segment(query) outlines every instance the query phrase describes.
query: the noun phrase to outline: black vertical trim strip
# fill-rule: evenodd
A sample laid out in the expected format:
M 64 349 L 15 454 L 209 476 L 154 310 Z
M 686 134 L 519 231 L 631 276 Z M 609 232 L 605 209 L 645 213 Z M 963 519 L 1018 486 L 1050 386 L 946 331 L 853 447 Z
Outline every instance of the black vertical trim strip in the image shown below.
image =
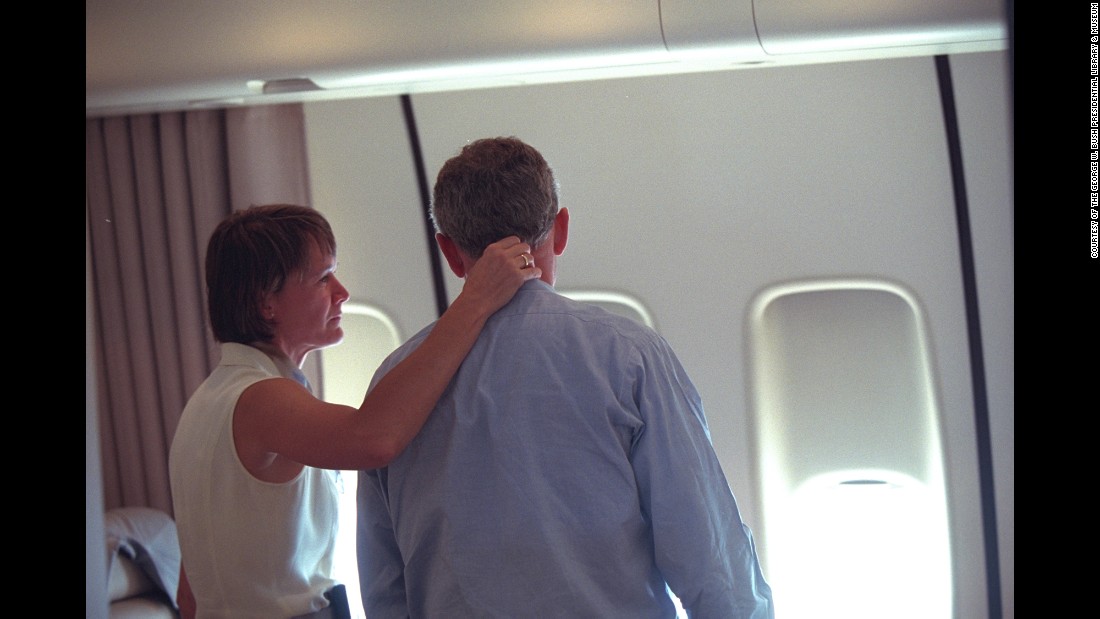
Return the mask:
M 421 212 L 424 219 L 427 246 L 432 272 L 433 284 L 436 300 L 438 317 L 442 315 L 448 307 L 448 303 L 444 281 L 441 260 L 434 237 L 435 231 L 430 215 L 430 193 L 428 180 L 410 95 L 404 93 L 401 97 L 402 107 L 421 199 Z
M 993 475 L 991 439 L 978 299 L 970 222 L 957 117 L 948 56 L 940 55 L 935 57 L 937 74 L 947 137 L 956 214 L 965 302 L 977 439 L 980 488 L 987 582 L 987 593 L 990 619 L 1002 619 L 1002 612 L 999 556 Z

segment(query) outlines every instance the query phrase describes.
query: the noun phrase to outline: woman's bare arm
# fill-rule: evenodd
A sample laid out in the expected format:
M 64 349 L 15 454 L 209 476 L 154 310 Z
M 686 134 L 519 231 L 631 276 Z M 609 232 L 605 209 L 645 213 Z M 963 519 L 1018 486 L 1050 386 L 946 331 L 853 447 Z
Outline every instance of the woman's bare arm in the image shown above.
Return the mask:
M 234 417 L 234 433 L 239 455 L 253 474 L 271 481 L 290 479 L 302 465 L 331 469 L 354 470 L 386 466 L 415 437 L 474 343 L 488 318 L 511 299 L 523 282 L 542 276 L 538 267 L 519 268 L 527 262 L 520 257 L 531 248 L 512 236 L 489 246 L 468 274 L 463 290 L 436 324 L 422 344 L 392 370 L 366 396 L 360 408 L 322 402 L 290 379 L 270 379 L 252 385 L 241 394 Z M 267 478 L 253 469 L 270 470 Z

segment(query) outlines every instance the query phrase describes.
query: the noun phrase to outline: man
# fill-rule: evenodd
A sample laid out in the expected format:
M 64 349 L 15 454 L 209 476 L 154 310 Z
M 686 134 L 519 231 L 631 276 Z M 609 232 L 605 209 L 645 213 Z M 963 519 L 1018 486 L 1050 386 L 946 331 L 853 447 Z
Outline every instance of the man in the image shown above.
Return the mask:
M 485 240 L 513 234 L 528 243 L 542 277 L 525 283 L 513 299 L 491 318 L 418 437 L 388 467 L 360 472 L 357 542 L 362 596 L 369 619 L 396 617 L 533 617 L 666 618 L 676 616 L 674 593 L 690 616 L 728 619 L 773 617 L 771 591 L 762 574 L 754 546 L 714 451 L 698 393 L 668 343 L 651 329 L 593 306 L 575 302 L 555 292 L 556 259 L 567 246 L 569 211 L 558 207 L 557 184 L 551 169 L 538 151 L 514 137 L 474 141 L 443 166 L 436 180 L 432 206 L 437 242 L 456 276 L 464 277 L 479 258 Z M 418 346 L 432 329 L 427 327 L 394 352 L 378 370 L 375 381 Z

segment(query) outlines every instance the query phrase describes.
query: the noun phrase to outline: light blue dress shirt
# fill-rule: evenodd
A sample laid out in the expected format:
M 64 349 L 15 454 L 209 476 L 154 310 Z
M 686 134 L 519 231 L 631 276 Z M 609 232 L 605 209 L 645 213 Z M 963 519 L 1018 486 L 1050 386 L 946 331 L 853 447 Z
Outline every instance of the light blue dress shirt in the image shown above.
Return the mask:
M 358 495 L 358 559 L 365 610 L 369 619 L 494 617 L 667 618 L 677 615 L 670 588 L 690 616 L 726 619 L 773 617 L 771 591 L 761 572 L 754 544 L 714 451 L 699 395 L 668 343 L 654 331 L 627 318 L 564 297 L 540 280 L 527 282 L 508 305 L 492 316 L 420 434 L 388 468 L 361 472 Z M 430 325 L 392 354 L 378 370 L 374 382 L 424 340 Z

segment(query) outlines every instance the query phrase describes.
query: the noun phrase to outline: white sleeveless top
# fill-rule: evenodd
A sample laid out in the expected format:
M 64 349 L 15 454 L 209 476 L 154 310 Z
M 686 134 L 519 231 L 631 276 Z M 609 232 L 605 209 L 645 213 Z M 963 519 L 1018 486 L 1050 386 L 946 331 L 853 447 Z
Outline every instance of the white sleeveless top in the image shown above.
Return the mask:
M 240 344 L 222 343 L 220 364 L 195 392 L 184 409 L 170 450 L 169 474 L 184 568 L 196 601 L 198 618 L 286 618 L 319 610 L 329 604 L 322 594 L 336 583 L 331 577 L 338 522 L 337 472 L 307 467 L 294 479 L 283 484 L 258 481 L 245 468 L 237 456 L 232 434 L 232 414 L 242 390 L 261 380 L 283 375 L 274 361 L 259 349 Z

